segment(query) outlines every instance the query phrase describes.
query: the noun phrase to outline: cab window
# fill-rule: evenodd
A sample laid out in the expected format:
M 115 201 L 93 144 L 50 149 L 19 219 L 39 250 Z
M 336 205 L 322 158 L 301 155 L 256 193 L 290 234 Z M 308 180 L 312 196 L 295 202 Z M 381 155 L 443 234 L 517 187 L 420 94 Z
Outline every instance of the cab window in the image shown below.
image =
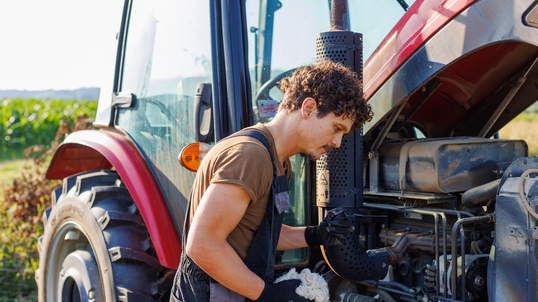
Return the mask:
M 209 1 L 159 1 L 133 0 L 128 25 L 121 78 L 121 91 L 135 94 L 134 107 L 120 109 L 116 126 L 127 132 L 145 156 L 160 184 L 175 221 L 183 221 L 190 189 L 195 174 L 180 166 L 177 158 L 181 148 L 194 141 L 193 126 L 193 105 L 197 84 L 212 82 L 211 40 L 209 13 Z M 182 226 L 177 225 L 179 234 Z

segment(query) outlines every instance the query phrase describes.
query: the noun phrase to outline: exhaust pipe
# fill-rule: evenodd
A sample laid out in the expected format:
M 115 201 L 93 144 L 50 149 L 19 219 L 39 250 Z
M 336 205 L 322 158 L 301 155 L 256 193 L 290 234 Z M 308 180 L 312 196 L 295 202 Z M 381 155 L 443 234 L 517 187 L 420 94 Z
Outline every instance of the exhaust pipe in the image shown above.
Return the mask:
M 337 30 L 348 31 L 350 30 L 349 13 L 348 9 L 347 0 L 332 0 L 330 10 L 331 8 L 331 31 Z
M 375 218 L 368 214 L 366 210 L 360 209 L 363 205 L 363 140 L 362 129 L 358 129 L 353 133 L 346 136 L 342 142 L 341 147 L 323 155 L 316 163 L 316 199 L 319 210 L 320 222 L 329 210 L 338 207 L 344 208 L 349 217 L 353 230 L 342 246 L 323 247 L 322 252 L 326 261 L 333 271 L 343 278 L 354 281 L 371 280 L 380 280 L 387 275 L 389 260 L 389 254 L 386 249 L 372 250 L 366 250 L 365 243 L 372 240 L 364 240 L 365 234 L 369 234 L 368 229 L 375 227 Z M 316 63 L 327 59 L 344 64 L 357 73 L 362 81 L 363 60 L 362 53 L 362 34 L 349 31 L 349 16 L 347 6 L 347 0 L 331 0 L 331 30 L 317 35 L 316 48 Z

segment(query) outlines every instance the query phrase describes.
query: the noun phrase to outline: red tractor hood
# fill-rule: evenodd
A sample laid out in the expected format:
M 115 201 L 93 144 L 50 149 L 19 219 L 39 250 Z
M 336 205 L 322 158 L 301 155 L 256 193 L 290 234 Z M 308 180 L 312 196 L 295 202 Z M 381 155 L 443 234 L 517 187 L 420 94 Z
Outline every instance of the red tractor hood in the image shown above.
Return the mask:
M 366 134 L 385 122 L 398 107 L 403 106 L 398 120 L 415 125 L 431 137 L 466 136 L 491 136 L 538 99 L 538 68 L 533 64 L 538 55 L 538 28 L 526 25 L 525 20 L 529 14 L 534 14 L 536 4 L 533 0 L 515 1 L 489 0 L 478 1 L 470 0 L 417 0 L 364 65 L 364 94 L 374 109 L 374 119 L 363 128 Z M 500 113 L 496 119 L 492 117 L 496 111 Z

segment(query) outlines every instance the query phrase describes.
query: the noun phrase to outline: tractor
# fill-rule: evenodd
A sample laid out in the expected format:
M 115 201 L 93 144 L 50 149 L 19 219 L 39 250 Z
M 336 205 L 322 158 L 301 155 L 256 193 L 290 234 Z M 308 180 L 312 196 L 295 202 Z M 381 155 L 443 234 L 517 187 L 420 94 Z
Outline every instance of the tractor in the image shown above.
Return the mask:
M 300 66 L 329 58 L 350 67 L 363 79 L 363 92 L 374 112 L 373 120 L 345 138 L 341 146 L 314 162 L 302 154 L 290 158 L 293 172 L 290 188 L 291 205 L 284 222 L 292 226 L 316 225 L 332 208 L 344 207 L 353 230 L 343 246 L 295 249 L 278 254 L 274 273 L 278 275 L 292 268 L 308 268 L 323 275 L 329 286 L 332 301 L 536 301 L 538 297 L 538 227 L 538 157 L 530 157 L 525 139 L 499 139 L 498 131 L 538 100 L 538 2 L 531 0 L 364 0 L 274 0 L 156 1 L 124 0 L 110 80 L 102 88 L 94 124 L 98 129 L 70 133 L 54 154 L 46 175 L 51 179 L 63 179 L 63 185 L 52 192 L 52 205 L 43 213 L 44 234 L 39 239 L 39 268 L 36 273 L 40 301 L 168 301 L 180 257 L 182 228 L 195 170 L 209 148 L 221 139 L 245 127 L 271 120 L 283 96 L 277 83 Z

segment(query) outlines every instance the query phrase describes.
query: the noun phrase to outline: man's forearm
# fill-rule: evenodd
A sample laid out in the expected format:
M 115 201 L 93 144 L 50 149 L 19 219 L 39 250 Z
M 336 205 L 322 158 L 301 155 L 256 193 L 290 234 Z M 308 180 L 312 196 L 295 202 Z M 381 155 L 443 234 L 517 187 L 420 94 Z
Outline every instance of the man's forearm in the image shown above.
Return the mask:
M 207 244 L 195 243 L 193 248 L 187 249 L 187 255 L 210 276 L 224 286 L 250 299 L 254 300 L 258 298 L 263 290 L 265 285 L 264 281 L 251 271 L 248 268 L 227 241 L 221 242 L 205 242 Z
M 277 248 L 279 250 L 288 250 L 300 248 L 307 247 L 307 243 L 306 243 L 304 234 L 305 230 L 305 227 L 291 227 L 286 225 L 282 225 L 281 234 L 280 232 L 280 237 Z

